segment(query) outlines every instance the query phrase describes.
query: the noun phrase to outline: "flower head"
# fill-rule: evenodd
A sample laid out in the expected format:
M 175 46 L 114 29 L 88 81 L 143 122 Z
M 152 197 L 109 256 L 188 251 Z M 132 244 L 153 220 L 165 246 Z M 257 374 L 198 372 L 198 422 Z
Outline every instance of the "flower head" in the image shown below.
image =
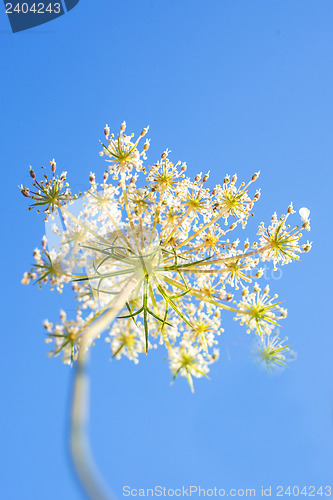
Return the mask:
M 279 218 L 274 214 L 269 225 L 261 224 L 259 228 L 259 240 L 251 245 L 248 239 L 240 246 L 239 230 L 245 227 L 261 191 L 252 191 L 252 185 L 258 178 L 259 172 L 252 175 L 248 183 L 238 181 L 237 176 L 226 175 L 222 183 L 209 188 L 209 173 L 198 173 L 193 180 L 186 176 L 187 165 L 182 162 L 173 163 L 169 158 L 169 149 L 163 152 L 159 161 L 151 166 L 143 165 L 149 145 L 147 140 L 139 152 L 139 142 L 149 129 L 144 129 L 136 140 L 125 134 L 126 126 L 124 122 L 116 139 L 107 125 L 104 130 L 106 141 L 101 154 L 106 157 L 109 167 L 101 176 L 89 173 L 89 188 L 75 203 L 63 176 L 55 177 L 55 161 L 51 162 L 52 179 L 39 182 L 32 173 L 34 192 L 22 187 L 22 194 L 35 200 L 34 206 L 44 205 L 48 216 L 46 230 L 53 237 L 42 241 L 42 249 L 34 251 L 35 263 L 30 273 L 25 273 L 22 282 L 26 284 L 33 279 L 42 285 L 49 283 L 60 291 L 70 281 L 78 302 L 78 316 L 71 321 L 62 313 L 62 323 L 54 326 L 47 321 L 48 341 L 53 343 L 52 355 L 63 354 L 65 362 L 74 362 L 80 349 L 87 349 L 105 329 L 114 359 L 124 356 L 137 363 L 141 354 L 158 345 L 165 345 L 173 377 L 185 377 L 193 390 L 193 378 L 207 376 L 211 364 L 218 359 L 217 342 L 222 329 L 223 313 L 231 312 L 239 322 L 258 335 L 261 347 L 269 363 L 277 363 L 285 349 L 270 335 L 279 320 L 286 317 L 286 310 L 270 295 L 268 285 L 262 290 L 258 283 L 248 292 L 254 276 L 256 280 L 263 278 L 262 261 L 285 264 L 298 259 L 300 253 L 309 251 L 311 243 L 300 245 L 301 231 L 297 226 L 291 230 L 288 221 L 294 211 L 291 204 L 286 214 Z M 308 213 L 302 208 L 303 228 L 308 229 Z M 107 320 L 114 309 L 118 318 L 110 325 Z M 90 334 L 88 345 L 83 341 L 88 330 Z
M 257 341 L 254 352 L 256 358 L 258 362 L 270 371 L 286 367 L 288 362 L 296 358 L 296 354 L 290 349 L 290 345 L 286 345 L 285 343 L 288 339 L 286 338 L 282 340 L 279 337 L 277 333 L 275 333 L 264 337 Z
M 33 200 L 34 202 L 28 209 L 37 208 L 37 213 L 41 208 L 47 214 L 51 213 L 62 205 L 77 198 L 77 196 L 72 197 L 71 192 L 66 181 L 67 172 L 62 172 L 59 177 L 55 175 L 56 167 L 55 159 L 50 162 L 52 176 L 49 178 L 47 174 L 44 174 L 43 180 L 37 181 L 36 175 L 33 169 L 30 167 L 29 172 L 33 181 L 32 185 L 34 189 L 30 189 L 22 185 L 18 187 L 24 196 Z
M 149 142 L 145 143 L 141 154 L 138 149 L 138 144 L 141 138 L 144 137 L 148 130 L 148 127 L 143 129 L 138 139 L 134 143 L 132 140 L 134 134 L 128 135 L 125 134 L 126 126 L 126 122 L 123 122 L 120 128 L 120 133 L 116 139 L 112 133 L 109 138 L 109 134 L 106 135 L 107 143 L 106 145 L 102 143 L 103 149 L 100 154 L 111 158 L 107 160 L 110 164 L 109 171 L 114 174 L 114 178 L 118 177 L 119 172 L 123 171 L 129 173 L 133 170 L 133 168 L 139 171 L 142 170 L 142 162 L 141 155 L 144 159 L 146 158 L 145 153 L 149 147 Z
M 284 310 L 280 306 L 281 302 L 276 302 L 277 294 L 272 299 L 269 294 L 269 286 L 267 285 L 262 293 L 260 288 L 256 282 L 253 291 L 254 292 L 246 294 L 239 304 L 239 311 L 235 319 L 240 320 L 241 325 L 245 323 L 248 327 L 247 333 L 254 329 L 262 339 L 265 334 L 270 334 L 274 326 L 278 326 L 277 320 L 285 317 Z
M 291 230 L 287 222 L 288 217 L 292 212 L 293 214 L 292 205 L 290 205 L 286 215 L 282 215 L 278 220 L 276 214 L 273 214 L 270 225 L 266 228 L 263 221 L 259 227 L 258 234 L 260 237 L 260 244 L 264 249 L 262 253 L 263 260 L 273 260 L 275 267 L 278 262 L 282 265 L 290 263 L 293 260 L 299 260 L 299 255 L 302 251 L 302 249 L 298 243 L 302 236 L 301 229 L 297 226 Z M 310 229 L 308 222 L 304 222 L 302 228 Z

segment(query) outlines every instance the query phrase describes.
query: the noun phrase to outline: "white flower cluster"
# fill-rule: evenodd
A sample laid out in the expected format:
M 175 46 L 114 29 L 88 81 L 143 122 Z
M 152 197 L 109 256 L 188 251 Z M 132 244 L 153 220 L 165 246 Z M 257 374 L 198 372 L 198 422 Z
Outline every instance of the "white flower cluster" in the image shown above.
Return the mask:
M 210 364 L 218 359 L 217 338 L 223 331 L 221 324 L 223 311 L 230 311 L 241 324 L 246 324 L 248 332 L 254 331 L 261 340 L 262 352 L 270 346 L 279 346 L 280 340 L 272 337 L 272 331 L 287 314 L 265 286 L 263 293 L 256 281 L 251 292 L 248 285 L 262 277 L 261 262 L 271 260 L 274 265 L 285 264 L 299 258 L 299 253 L 310 251 L 311 243 L 300 245 L 301 229 L 309 230 L 309 210 L 301 209 L 302 226 L 291 229 L 288 223 L 289 217 L 294 211 L 291 204 L 286 214 L 279 218 L 274 214 L 268 227 L 261 223 L 258 230 L 259 240 L 251 245 L 247 238 L 241 248 L 239 238 L 231 240 L 231 232 L 240 228 L 245 228 L 255 202 L 260 198 L 260 191 L 248 192 L 260 174 L 256 172 L 247 184 L 238 182 L 236 175 L 224 177 L 223 182 L 210 189 L 207 185 L 209 174 L 198 173 L 192 181 L 186 174 L 186 163 L 173 163 L 169 158 L 169 150 L 165 151 L 158 162 L 151 166 L 143 165 L 149 145 L 148 139 L 139 152 L 139 141 L 149 130 L 143 129 L 137 141 L 125 134 L 126 126 L 124 122 L 116 139 L 107 126 L 104 131 L 106 142 L 100 155 L 106 156 L 109 165 L 98 183 L 94 172 L 89 175 L 90 188 L 84 193 L 72 196 L 62 174 L 59 179 L 55 174 L 55 161 L 51 162 L 52 179 L 44 184 L 36 180 L 35 173 L 31 170 L 34 190 L 21 186 L 22 195 L 35 201 L 32 206 L 43 207 L 52 234 L 42 239 L 42 249 L 34 251 L 35 263 L 30 272 L 24 274 L 22 282 L 27 285 L 32 278 L 42 285 L 47 284 L 61 292 L 66 284 L 71 283 L 79 304 L 77 319 L 70 320 L 61 312 L 61 324 L 53 325 L 46 320 L 47 341 L 53 343 L 52 355 L 62 354 L 65 362 L 72 363 L 76 360 L 86 329 L 106 316 L 127 290 L 126 298 L 119 308 L 118 317 L 107 329 L 106 339 L 110 344 L 113 358 L 125 356 L 137 363 L 140 354 L 160 345 L 166 347 L 173 377 L 185 376 L 193 390 L 193 377 L 207 376 Z
M 286 336 L 286 338 L 282 340 L 279 338 L 277 333 L 273 334 L 274 335 L 264 337 L 257 342 L 254 350 L 254 354 L 258 361 L 262 366 L 270 371 L 286 367 L 288 362 L 296 359 L 296 353 L 290 349 L 290 345 L 284 344 L 288 340 Z

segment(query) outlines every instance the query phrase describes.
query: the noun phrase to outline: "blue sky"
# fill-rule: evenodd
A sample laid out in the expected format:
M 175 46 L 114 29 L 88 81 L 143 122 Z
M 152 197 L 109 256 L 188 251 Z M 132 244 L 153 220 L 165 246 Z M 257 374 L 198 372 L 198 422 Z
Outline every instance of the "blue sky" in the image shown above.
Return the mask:
M 125 360 L 110 363 L 108 347 L 102 340 L 92 354 L 91 436 L 94 454 L 103 474 L 120 499 L 125 484 L 134 488 L 195 486 L 226 488 L 256 488 L 258 497 L 262 485 L 275 487 L 332 485 L 333 476 L 332 278 L 331 273 L 332 224 L 333 96 L 332 29 L 333 3 L 328 0 L 235 0 L 149 0 L 120 2 L 81 0 L 71 13 L 33 30 L 12 34 L 3 6 L 0 11 L 1 77 L 0 81 L 2 210 L 2 329 L 0 441 L 1 490 L 5 499 L 79 499 L 83 497 L 73 476 L 67 450 L 67 423 L 72 377 L 71 370 L 57 359 L 47 359 L 42 319 L 57 320 L 59 308 L 75 309 L 69 293 L 60 294 L 21 285 L 22 273 L 30 267 L 33 250 L 40 242 L 44 227 L 41 217 L 27 210 L 27 203 L 16 187 L 28 181 L 28 164 L 36 168 L 55 158 L 60 169 L 67 170 L 73 188 L 85 187 L 90 170 L 101 172 L 106 168 L 98 153 L 105 123 L 116 131 L 123 119 L 136 134 L 149 123 L 151 142 L 148 159 L 153 163 L 167 146 L 172 152 L 172 159 L 187 161 L 189 174 L 211 170 L 210 185 L 221 181 L 225 174 L 237 172 L 239 179 L 246 180 L 257 170 L 262 170 L 257 184 L 263 194 L 248 228 L 252 235 L 261 220 L 268 221 L 273 212 L 284 213 L 291 200 L 297 209 L 306 205 L 311 211 L 313 250 L 283 270 L 283 279 L 268 281 L 289 310 L 280 335 L 288 336 L 299 356 L 280 376 L 269 376 L 255 365 L 248 354 L 251 338 L 226 315 L 220 360 L 211 369 L 211 380 L 198 380 L 194 396 L 182 379 L 170 387 L 170 373 L 162 350 L 152 352 L 136 366 Z

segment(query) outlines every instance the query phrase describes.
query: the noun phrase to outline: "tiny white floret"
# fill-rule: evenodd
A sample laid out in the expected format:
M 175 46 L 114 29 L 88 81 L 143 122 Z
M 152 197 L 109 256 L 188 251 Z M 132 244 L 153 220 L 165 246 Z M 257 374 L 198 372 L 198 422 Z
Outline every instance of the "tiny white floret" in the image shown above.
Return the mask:
M 307 222 L 309 220 L 310 210 L 308 208 L 304 207 L 302 207 L 299 211 L 299 213 L 303 222 Z

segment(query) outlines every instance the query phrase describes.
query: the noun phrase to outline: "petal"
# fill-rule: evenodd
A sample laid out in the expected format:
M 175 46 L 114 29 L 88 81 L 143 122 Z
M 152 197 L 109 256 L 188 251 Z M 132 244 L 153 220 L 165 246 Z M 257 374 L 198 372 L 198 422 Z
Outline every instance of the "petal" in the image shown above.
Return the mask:
M 308 208 L 304 207 L 302 207 L 299 211 L 300 216 L 303 221 L 304 222 L 308 221 L 310 213 L 310 210 Z

